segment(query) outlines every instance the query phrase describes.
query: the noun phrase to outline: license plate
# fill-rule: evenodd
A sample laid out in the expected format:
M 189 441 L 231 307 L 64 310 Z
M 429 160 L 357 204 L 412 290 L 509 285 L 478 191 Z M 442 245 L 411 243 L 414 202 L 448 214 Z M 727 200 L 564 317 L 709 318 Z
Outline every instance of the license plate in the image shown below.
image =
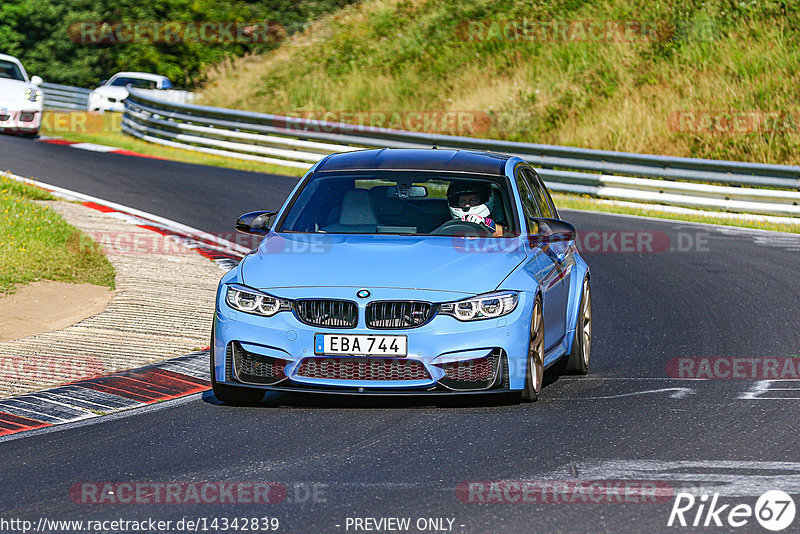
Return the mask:
M 398 357 L 407 355 L 407 336 L 375 335 L 337 334 L 315 334 L 315 354 L 338 355 L 389 356 L 394 356 Z

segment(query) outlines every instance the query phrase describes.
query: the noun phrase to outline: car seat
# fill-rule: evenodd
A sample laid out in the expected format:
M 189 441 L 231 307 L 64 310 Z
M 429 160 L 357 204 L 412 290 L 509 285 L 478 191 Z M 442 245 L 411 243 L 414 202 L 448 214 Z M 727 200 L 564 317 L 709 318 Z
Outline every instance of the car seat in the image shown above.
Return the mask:
M 338 222 L 324 227 L 322 230 L 326 232 L 337 233 L 375 233 L 378 222 L 376 214 L 368 191 L 363 189 L 353 189 L 345 192 L 342 200 L 340 213 Z

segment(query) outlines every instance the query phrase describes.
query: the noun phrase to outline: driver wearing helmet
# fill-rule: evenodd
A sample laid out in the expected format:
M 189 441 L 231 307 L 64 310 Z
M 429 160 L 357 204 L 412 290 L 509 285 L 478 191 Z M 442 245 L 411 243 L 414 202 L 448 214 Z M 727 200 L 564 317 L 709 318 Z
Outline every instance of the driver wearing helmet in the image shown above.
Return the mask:
M 490 184 L 470 181 L 457 181 L 451 183 L 447 192 L 448 206 L 453 219 L 460 220 L 481 225 L 488 229 L 494 237 L 503 237 L 503 227 L 491 218 L 494 202 L 494 197 Z

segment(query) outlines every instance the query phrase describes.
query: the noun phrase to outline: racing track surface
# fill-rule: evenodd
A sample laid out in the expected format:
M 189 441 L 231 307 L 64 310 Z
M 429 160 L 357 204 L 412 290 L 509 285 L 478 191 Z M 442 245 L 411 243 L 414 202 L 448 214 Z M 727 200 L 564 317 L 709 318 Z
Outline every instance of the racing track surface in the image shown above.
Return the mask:
M 683 357 L 781 357 L 800 353 L 800 285 L 797 281 L 798 237 L 570 211 L 564 214 L 597 252 L 585 254 L 593 276 L 594 342 L 589 376 L 552 379 L 535 405 L 516 405 L 483 399 L 399 400 L 271 396 L 263 406 L 242 408 L 219 406 L 208 392 L 144 409 L 0 441 L 0 517 L 30 519 L 164 519 L 267 516 L 280 518 L 280 532 L 355 532 L 347 517 L 408 517 L 452 519 L 454 532 L 652 532 L 693 530 L 666 527 L 674 499 L 658 503 L 464 503 L 455 489 L 467 481 L 650 480 L 674 488 L 705 486 L 721 493 L 720 504 L 753 504 L 765 489 L 782 489 L 800 500 L 800 444 L 796 438 L 800 381 L 776 383 L 747 379 L 695 381 L 669 378 L 668 361 Z M 239 212 L 278 205 L 296 179 L 77 150 L 1 136 L 0 168 L 125 204 L 213 232 L 228 231 Z M 69 490 L 75 483 L 104 482 L 276 481 L 287 487 L 287 499 L 277 504 L 82 504 Z M 639 232 L 654 252 L 613 252 L 615 238 L 620 245 L 620 232 Z M 753 518 L 739 532 L 764 532 Z M 728 531 L 712 527 L 695 531 Z

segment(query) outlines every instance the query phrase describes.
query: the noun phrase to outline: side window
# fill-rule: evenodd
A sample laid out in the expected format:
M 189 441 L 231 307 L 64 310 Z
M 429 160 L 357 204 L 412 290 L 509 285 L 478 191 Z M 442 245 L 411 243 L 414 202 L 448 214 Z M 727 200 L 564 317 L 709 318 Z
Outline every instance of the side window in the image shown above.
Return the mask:
M 560 217 L 555 206 L 551 196 L 547 188 L 538 174 L 534 173 L 536 182 L 537 183 L 544 199 L 547 203 L 552 214 L 552 218 L 556 219 L 560 219 Z
M 537 204 L 531 188 L 524 176 L 525 169 L 517 170 L 516 178 L 518 189 L 520 194 L 520 198 L 525 214 L 526 222 L 529 217 L 540 217 Z
M 547 202 L 537 180 L 535 175 L 528 169 L 523 169 L 521 174 L 522 174 L 524 180 L 528 185 L 529 190 L 532 192 L 534 200 L 541 217 L 548 218 L 553 218 L 553 214 L 549 204 Z

